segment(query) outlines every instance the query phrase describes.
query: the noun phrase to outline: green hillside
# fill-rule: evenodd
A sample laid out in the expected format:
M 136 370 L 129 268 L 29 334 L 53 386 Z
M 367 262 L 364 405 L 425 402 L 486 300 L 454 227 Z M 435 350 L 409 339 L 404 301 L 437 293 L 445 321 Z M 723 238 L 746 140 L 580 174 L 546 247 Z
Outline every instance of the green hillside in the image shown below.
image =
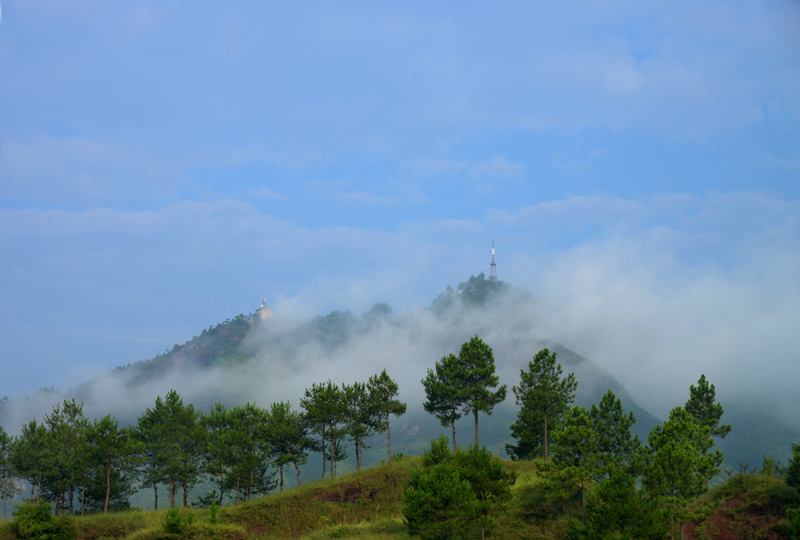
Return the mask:
M 387 328 L 408 329 L 408 316 L 395 317 L 388 305 L 378 303 L 360 317 L 346 311 L 334 311 L 287 328 L 271 326 L 271 322 L 240 315 L 204 330 L 196 337 L 148 360 L 119 367 L 110 375 L 124 377 L 125 384 L 132 389 L 142 388 L 168 374 L 187 372 L 197 373 L 211 368 L 230 369 L 246 366 L 267 349 L 288 365 L 301 360 L 303 347 L 311 343 L 326 351 L 334 351 L 345 347 L 353 340 Z M 738 470 L 740 464 L 759 465 L 763 456 L 770 456 L 786 464 L 791 443 L 800 440 L 800 433 L 783 425 L 770 410 L 737 403 L 724 403 L 726 411 L 723 422 L 733 425 L 733 432 L 718 445 L 724 451 L 728 468 Z M 500 302 L 505 309 L 535 306 L 535 298 L 501 281 L 487 279 L 481 274 L 460 283 L 456 289 L 449 287 L 435 299 L 428 310 L 442 326 L 444 334 L 475 315 L 490 312 Z M 528 358 L 537 351 L 532 346 L 547 347 L 556 352 L 565 373 L 574 372 L 579 383 L 575 403 L 588 408 L 610 388 L 620 399 L 626 411 L 633 411 L 637 421 L 632 431 L 643 441 L 659 420 L 642 408 L 623 385 L 602 367 L 558 343 L 533 341 L 522 344 Z M 409 403 L 408 414 L 392 420 L 392 451 L 417 456 L 434 438 L 443 433 L 449 435 L 449 428 L 442 427 L 436 418 L 422 411 L 421 403 Z M 481 442 L 499 456 L 505 456 L 505 445 L 511 442 L 509 426 L 515 419 L 517 410 L 510 392 L 506 401 L 496 407 L 492 416 L 480 415 Z M 364 460 L 366 466 L 378 465 L 386 456 L 386 438 L 380 434 L 368 439 Z M 32 404 L 24 399 L 0 401 L 0 425 L 5 425 L 10 410 L 20 403 L 26 404 L 29 418 L 41 418 L 48 410 L 36 412 Z M 92 381 L 63 396 L 54 389 L 47 389 L 46 396 L 51 403 L 63 398 L 84 399 L 91 395 Z M 456 423 L 459 444 L 467 445 L 473 442 L 472 419 L 465 418 Z M 302 480 L 309 481 L 319 477 L 321 456 L 312 454 L 302 471 Z M 198 409 L 205 410 L 222 397 L 211 390 L 193 402 Z M 133 503 L 144 508 L 153 507 L 149 492 L 143 489 L 134 496 Z M 341 474 L 356 469 L 352 456 L 336 466 Z M 127 418 L 118 418 L 122 423 L 132 423 L 143 411 L 131 410 Z M 194 496 L 205 494 L 212 485 L 201 484 L 193 492 Z M 307 386 L 315 382 L 313 373 L 308 373 Z M 453 341 L 452 335 L 443 335 L 442 340 Z M 242 396 L 242 403 L 250 398 Z M 431 367 L 436 359 L 430 358 Z

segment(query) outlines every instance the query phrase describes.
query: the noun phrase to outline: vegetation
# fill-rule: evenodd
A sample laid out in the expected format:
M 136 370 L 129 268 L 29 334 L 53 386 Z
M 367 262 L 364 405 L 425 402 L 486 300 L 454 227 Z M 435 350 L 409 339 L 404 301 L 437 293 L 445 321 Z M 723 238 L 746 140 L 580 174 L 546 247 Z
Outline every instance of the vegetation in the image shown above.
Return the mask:
M 694 538 L 711 538 L 727 527 L 738 538 L 785 538 L 800 533 L 800 445 L 794 443 L 787 467 L 767 456 L 761 472 L 743 470 L 709 491 L 710 478 L 719 477 L 723 455 L 714 445 L 732 430 L 721 422 L 724 407 L 716 401 L 715 387 L 702 375 L 685 406 L 674 409 L 666 422 L 651 429 L 645 445 L 632 433 L 637 419 L 610 388 L 595 402 L 572 407 L 578 382 L 572 372 L 565 377 L 554 352 L 544 348 L 535 355 L 513 389 L 520 412 L 510 430 L 517 444 L 507 446 L 515 462 L 503 462 L 478 445 L 478 413 L 490 415 L 507 394 L 496 375 L 492 349 L 476 335 L 462 345 L 459 355 L 449 354 L 436 363 L 422 382 L 427 398 L 423 408 L 453 430 L 453 448 L 444 436 L 433 440 L 420 459 L 391 453 L 390 417 L 406 413 L 397 385 L 384 370 L 364 382 L 314 383 L 302 394 L 299 411 L 284 401 L 262 408 L 252 403 L 230 407 L 218 402 L 204 412 L 171 390 L 127 428 L 110 415 L 90 422 L 75 398 L 56 404 L 43 421 L 30 420 L 14 438 L 0 428 L 0 469 L 5 503 L 23 485 L 28 502 L 17 508 L 12 522 L 0 527 L 0 540 L 15 538 L 69 539 L 132 538 L 138 539 L 217 538 L 407 538 L 410 533 L 426 538 L 662 538 L 679 534 Z M 360 331 L 369 325 L 392 324 L 390 307 L 378 303 L 360 320 L 343 311 L 313 322 L 321 339 L 337 340 L 327 332 Z M 166 489 L 169 509 L 150 513 L 129 511 L 130 497 L 138 489 L 151 490 L 158 509 L 159 491 Z M 460 287 L 457 297 L 479 299 L 500 291 L 498 282 L 479 277 Z M 388 463 L 362 470 L 363 453 L 386 433 Z M 458 449 L 454 422 L 465 416 L 474 418 L 475 445 Z M 322 456 L 322 481 L 301 485 L 300 473 L 314 451 Z M 203 332 L 204 342 L 240 348 L 242 342 L 218 327 Z M 336 479 L 336 465 L 353 449 L 356 472 Z M 191 488 L 204 482 L 215 487 L 189 506 Z M 295 468 L 298 488 L 284 491 L 284 468 Z M 248 327 L 257 323 L 238 318 L 225 324 Z
M 474 417 L 475 433 L 475 445 L 479 442 L 478 419 L 479 411 L 491 415 L 494 406 L 503 401 L 506 396 L 506 385 L 501 386 L 494 393 L 491 389 L 497 387 L 499 379 L 495 374 L 495 365 L 492 349 L 477 336 L 462 345 L 459 357 L 450 354 L 437 363 L 434 371 L 429 370 L 426 378 L 422 380 L 427 399 L 423 406 L 426 411 L 436 416 L 445 427 L 449 421 L 453 431 L 453 442 L 455 451 L 455 421 L 465 414 L 472 413 Z
M 515 459 L 528 459 L 538 454 L 539 449 L 543 449 L 544 461 L 548 460 L 549 428 L 556 424 L 574 400 L 577 383 L 573 373 L 562 379 L 562 368 L 556 361 L 556 353 L 544 348 L 537 353 L 529 364 L 528 371 L 522 370 L 520 374 L 521 380 L 519 385 L 512 388 L 520 409 L 516 422 L 511 425 L 511 436 L 518 441 L 516 445 L 507 445 L 507 452 Z

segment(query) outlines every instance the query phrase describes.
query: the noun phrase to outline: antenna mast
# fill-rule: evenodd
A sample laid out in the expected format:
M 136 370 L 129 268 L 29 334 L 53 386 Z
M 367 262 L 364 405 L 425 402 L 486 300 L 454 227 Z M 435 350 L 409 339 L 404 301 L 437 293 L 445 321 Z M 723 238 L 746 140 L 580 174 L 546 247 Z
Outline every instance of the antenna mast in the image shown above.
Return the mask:
M 495 259 L 495 255 L 494 238 L 492 241 L 492 257 L 490 265 L 490 270 L 489 279 L 491 280 L 492 279 L 496 280 L 497 279 L 497 275 Z

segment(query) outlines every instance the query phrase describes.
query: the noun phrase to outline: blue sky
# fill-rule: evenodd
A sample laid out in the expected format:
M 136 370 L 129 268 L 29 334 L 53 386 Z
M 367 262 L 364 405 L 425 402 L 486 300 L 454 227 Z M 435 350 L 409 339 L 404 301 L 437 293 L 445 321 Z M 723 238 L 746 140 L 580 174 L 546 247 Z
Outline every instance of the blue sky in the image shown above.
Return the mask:
M 645 373 L 670 353 L 718 367 L 752 366 L 751 356 L 765 351 L 771 371 L 796 368 L 800 319 L 800 6 L 797 2 L 597 2 L 436 4 L 193 2 L 3 1 L 0 28 L 0 322 L 1 395 L 20 395 L 51 384 L 64 389 L 121 364 L 146 359 L 227 318 L 256 309 L 263 295 L 280 316 L 301 317 L 346 308 L 358 314 L 385 300 L 398 312 L 429 303 L 444 287 L 488 269 L 492 237 L 497 245 L 499 276 L 538 295 L 551 315 L 551 335 L 614 370 Z

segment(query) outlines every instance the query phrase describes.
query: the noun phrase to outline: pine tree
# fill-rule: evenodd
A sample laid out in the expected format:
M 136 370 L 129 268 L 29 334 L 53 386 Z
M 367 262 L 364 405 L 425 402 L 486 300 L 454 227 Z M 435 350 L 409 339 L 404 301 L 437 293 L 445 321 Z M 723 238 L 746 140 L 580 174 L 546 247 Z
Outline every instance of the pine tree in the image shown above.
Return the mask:
M 697 387 L 690 385 L 690 397 L 684 408 L 700 425 L 708 427 L 712 437 L 724 438 L 731 430 L 731 425 L 719 425 L 724 410 L 722 405 L 715 402 L 715 388 L 713 384 L 709 384 L 703 373 L 698 381 Z M 706 485 L 713 476 L 718 473 L 722 464 L 722 456 L 720 452 L 710 453 L 713 443 L 706 451 L 711 457 L 707 471 L 705 471 Z
M 427 399 L 423 406 L 425 411 L 436 416 L 444 427 L 451 425 L 452 431 L 454 452 L 457 448 L 455 422 L 463 416 L 462 408 L 464 404 L 464 400 L 459 388 L 461 381 L 459 360 L 455 355 L 451 354 L 444 357 L 435 364 L 434 370 L 429 369 L 426 378 L 422 380 Z
M 371 399 L 366 384 L 357 382 L 350 385 L 343 385 L 342 390 L 346 408 L 346 415 L 344 419 L 346 426 L 346 430 L 355 446 L 357 471 L 361 470 L 363 450 L 369 448 L 364 441 L 373 434 L 380 422 L 379 412 L 376 407 L 375 400 Z
M 4 519 L 8 520 L 7 509 L 7 502 L 15 496 L 17 491 L 13 481 L 16 477 L 16 472 L 12 463 L 12 451 L 14 439 L 7 434 L 4 429 L 0 425 L 0 477 L 2 477 L 3 506 L 4 508 Z
M 134 470 L 138 464 L 135 458 L 138 452 L 135 441 L 131 437 L 130 430 L 125 428 L 120 429 L 118 422 L 109 415 L 95 421 L 90 427 L 87 436 L 87 441 L 91 449 L 96 463 L 100 464 L 104 473 L 106 489 L 103 510 L 103 514 L 107 513 L 111 496 L 112 478 L 112 473 L 130 472 Z
M 307 427 L 300 413 L 292 410 L 289 402 L 272 403 L 267 419 L 266 431 L 273 463 L 280 471 L 280 490 L 283 491 L 284 484 L 283 473 L 283 467 L 291 463 L 296 469 L 298 486 L 301 485 L 300 476 L 300 466 L 306 463 L 308 459 L 308 451 L 312 446 L 312 441 L 308 438 Z
M 725 438 L 727 434 L 731 431 L 731 425 L 719 425 L 724 410 L 722 405 L 715 402 L 715 386 L 708 383 L 703 373 L 698 381 L 697 387 L 690 385 L 690 397 L 684 408 L 699 423 L 710 428 L 712 436 L 721 438 Z
M 158 483 L 166 481 L 166 464 L 169 453 L 164 450 L 167 445 L 166 438 L 168 434 L 165 424 L 165 416 L 166 412 L 162 398 L 157 397 L 154 409 L 147 408 L 143 415 L 138 418 L 137 424 L 132 430 L 132 436 L 139 444 L 142 468 L 140 472 L 141 488 L 152 487 L 154 492 L 154 509 L 158 510 L 159 497 L 158 492 Z
M 800 492 L 800 444 L 796 443 L 791 444 L 792 455 L 789 459 L 785 474 L 785 483 L 789 486 L 797 488 Z
M 712 469 L 715 455 L 707 452 L 712 445 L 711 428 L 700 425 L 688 412 L 679 407 L 672 410 L 668 420 L 661 426 L 654 427 L 648 438 L 648 459 L 643 480 L 643 485 L 651 495 L 663 497 L 671 510 L 671 529 L 677 512 L 684 506 L 687 500 L 704 492 L 706 475 Z M 681 530 L 684 525 L 681 518 Z
M 586 505 L 586 492 L 592 477 L 596 476 L 595 472 L 598 465 L 597 459 L 599 452 L 599 437 L 589 413 L 582 407 L 576 406 L 567 410 L 559 427 L 553 433 L 554 445 L 553 449 L 554 461 L 571 469 L 568 473 L 579 482 L 584 526 L 587 522 Z
M 371 376 L 368 383 L 369 394 L 374 403 L 376 409 L 383 418 L 385 418 L 385 422 L 377 427 L 377 431 L 381 433 L 385 431 L 387 434 L 387 443 L 389 462 L 392 463 L 390 428 L 390 415 L 401 416 L 406 413 L 407 405 L 397 399 L 399 392 L 397 383 L 389 377 L 385 368 L 380 375 Z
M 494 521 L 494 517 L 512 498 L 511 488 L 516 480 L 516 473 L 507 469 L 503 464 L 484 447 L 480 448 L 476 445 L 472 445 L 469 449 L 456 452 L 453 456 L 454 460 L 458 467 L 459 474 L 468 482 L 478 504 L 478 514 L 481 527 L 481 537 L 484 538 L 486 529 L 490 527 Z
M 562 369 L 556 360 L 556 353 L 545 348 L 537 353 L 529 364 L 528 371 L 521 370 L 521 383 L 512 389 L 516 397 L 516 402 L 521 408 L 515 423 L 511 425 L 512 437 L 517 440 L 517 445 L 506 445 L 507 450 L 513 459 L 531 458 L 539 445 L 543 446 L 545 463 L 548 459 L 548 431 L 552 424 L 556 423 L 574 400 L 577 383 L 573 373 L 562 379 Z
M 216 402 L 209 412 L 201 416 L 200 423 L 206 433 L 205 455 L 203 469 L 213 481 L 217 482 L 219 490 L 218 505 L 222 507 L 224 495 L 226 491 L 226 477 L 230 468 L 230 443 L 231 419 L 227 409 L 222 403 Z
M 592 404 L 589 413 L 594 431 L 597 435 L 597 454 L 595 458 L 595 479 L 599 480 L 610 475 L 612 470 L 623 470 L 634 473 L 634 465 L 641 448 L 639 438 L 631 434 L 631 429 L 636 420 L 632 412 L 625 415 L 620 401 L 610 389 L 601 399 L 599 406 Z
M 249 500 L 255 495 L 268 492 L 275 486 L 275 482 L 266 467 L 269 463 L 270 447 L 266 432 L 267 413 L 253 404 L 249 403 L 243 406 L 234 407 L 230 411 L 230 423 L 231 427 L 228 440 L 229 444 L 231 473 L 229 477 L 229 486 L 235 490 L 237 505 L 242 499 Z
M 653 539 L 663 538 L 670 526 L 657 502 L 649 498 L 642 492 L 637 490 L 635 476 L 618 470 L 610 473 L 609 478 L 592 489 L 588 495 L 588 518 L 585 533 L 588 538 Z
M 41 493 L 41 479 L 46 463 L 47 449 L 47 431 L 45 426 L 39 423 L 35 419 L 22 426 L 21 433 L 12 447 L 12 463 L 19 476 L 31 484 L 30 502 L 39 502 Z
M 305 411 L 305 418 L 311 430 L 319 434 L 321 441 L 319 448 L 323 455 L 322 479 L 325 477 L 325 466 L 326 455 L 330 459 L 331 479 L 334 475 L 334 461 L 343 454 L 340 450 L 337 454 L 337 442 L 342 440 L 344 435 L 341 425 L 347 416 L 347 409 L 343 391 L 335 384 L 329 380 L 325 383 L 313 384 L 311 389 L 306 389 L 304 396 L 299 402 Z M 326 449 L 326 440 L 331 445 Z
M 458 373 L 459 382 L 458 389 L 460 393 L 464 413 L 470 412 L 474 415 L 475 431 L 475 445 L 479 443 L 478 428 L 478 413 L 482 412 L 490 416 L 495 405 L 503 401 L 506 396 L 506 385 L 502 386 L 495 391 L 490 390 L 499 385 L 499 379 L 495 374 L 495 363 L 492 349 L 476 335 L 467 342 L 463 344 L 458 358 L 459 374 Z
M 179 486 L 183 491 L 183 506 L 188 508 L 188 493 L 199 477 L 204 445 L 204 431 L 199 421 L 200 416 L 192 404 L 184 405 L 182 399 L 176 391 L 172 390 L 162 399 L 157 397 L 155 418 L 160 422 L 159 433 L 161 459 L 163 460 L 163 480 L 168 484 L 169 490 L 170 508 L 174 507 Z
M 402 497 L 403 506 L 402 511 L 410 535 L 418 534 L 424 540 L 446 540 L 462 538 L 472 523 L 480 517 L 481 508 L 468 482 L 460 475 L 456 466 L 450 462 L 444 462 L 428 468 L 413 470 L 409 485 Z

